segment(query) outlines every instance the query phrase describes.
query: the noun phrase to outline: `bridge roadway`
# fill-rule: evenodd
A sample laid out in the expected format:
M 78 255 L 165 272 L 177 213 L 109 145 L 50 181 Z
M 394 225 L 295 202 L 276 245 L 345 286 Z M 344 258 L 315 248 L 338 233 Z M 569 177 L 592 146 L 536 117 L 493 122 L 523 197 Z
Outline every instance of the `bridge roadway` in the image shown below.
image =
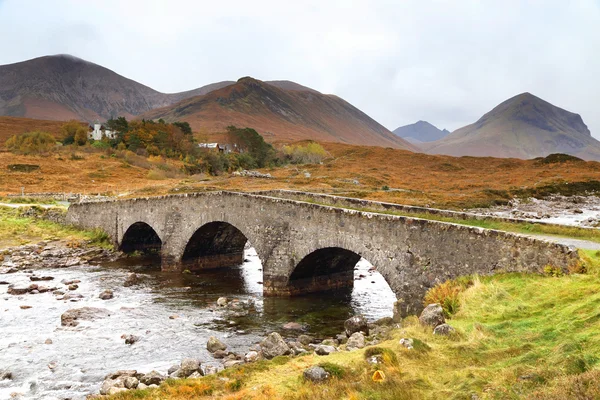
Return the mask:
M 360 211 L 256 194 L 218 191 L 212 192 L 74 204 L 69 207 L 67 221 L 81 228 L 100 228 L 107 232 L 117 247 L 126 252 L 139 251 L 160 251 L 163 270 L 179 271 L 232 266 L 242 262 L 244 248 L 248 240 L 255 249 L 263 265 L 264 295 L 294 295 L 353 286 L 353 267 L 363 257 L 372 263 L 383 276 L 400 301 L 403 315 L 414 314 L 422 309 L 422 297 L 429 288 L 450 278 L 472 274 L 488 275 L 498 272 L 541 272 L 547 264 L 566 270 L 580 259 L 576 251 L 565 245 L 517 234 L 422 219 Z

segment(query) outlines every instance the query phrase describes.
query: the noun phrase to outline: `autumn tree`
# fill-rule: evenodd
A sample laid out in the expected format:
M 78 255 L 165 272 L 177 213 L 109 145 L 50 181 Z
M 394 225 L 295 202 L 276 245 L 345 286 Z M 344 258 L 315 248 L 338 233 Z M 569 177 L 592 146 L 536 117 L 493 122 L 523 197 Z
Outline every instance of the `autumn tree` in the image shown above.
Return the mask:
M 80 121 L 74 120 L 70 120 L 61 126 L 61 140 L 63 144 L 67 145 L 71 144 L 75 142 L 75 137 L 78 132 L 84 132 L 86 136 L 87 141 L 87 135 L 88 129 Z
M 86 128 L 81 127 L 77 129 L 77 130 L 74 137 L 74 143 L 80 146 L 84 145 L 87 143 L 88 137 L 88 133 Z
M 7 149 L 16 154 L 23 154 L 27 155 L 40 154 L 46 154 L 56 146 L 56 139 L 50 134 L 46 132 L 35 131 L 24 133 L 19 135 L 15 135 L 8 139 L 5 145 Z

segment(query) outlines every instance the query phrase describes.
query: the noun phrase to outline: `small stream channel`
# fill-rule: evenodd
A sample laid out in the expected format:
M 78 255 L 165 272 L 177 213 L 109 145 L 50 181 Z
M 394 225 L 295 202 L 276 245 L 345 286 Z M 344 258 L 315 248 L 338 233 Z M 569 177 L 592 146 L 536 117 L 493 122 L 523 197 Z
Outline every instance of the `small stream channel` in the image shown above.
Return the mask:
M 199 275 L 160 272 L 149 260 L 128 260 L 100 266 L 34 270 L 35 274 L 55 277 L 47 284 L 60 287 L 62 280 L 81 280 L 75 292 L 83 296 L 76 300 L 59 300 L 50 292 L 17 296 L 7 294 L 7 285 L 0 286 L 0 371 L 6 369 L 12 372 L 13 380 L 0 380 L 0 399 L 11 399 L 11 394 L 18 399 L 83 399 L 88 394 L 97 393 L 105 374 L 121 369 L 135 369 L 141 372 L 158 371 L 164 374 L 170 366 L 189 356 L 219 366 L 206 350 L 208 336 L 215 335 L 229 346 L 229 350 L 242 353 L 273 330 L 291 338 L 305 332 L 322 338 L 342 332 L 344 320 L 357 313 L 365 315 L 369 321 L 392 315 L 392 304 L 397 299 L 381 275 L 368 269 L 372 266 L 362 259 L 355 269 L 355 286 L 351 291 L 287 298 L 262 298 L 262 267 L 254 250 L 249 248 L 243 265 L 226 269 L 206 271 Z M 76 327 L 61 327 L 60 315 L 67 310 L 86 306 L 110 309 L 111 316 L 91 321 L 83 321 Z M 252 301 L 255 309 L 246 315 L 237 316 L 215 304 L 220 296 Z M 16 272 L 0 276 L 1 280 L 16 284 L 29 284 L 30 273 Z M 144 278 L 139 286 L 124 287 L 123 283 L 132 270 Z M 303 332 L 284 330 L 283 325 L 288 322 L 298 322 L 306 328 Z M 130 333 L 140 337 L 139 342 L 127 346 L 121 336 Z M 98 296 L 105 288 L 114 290 L 114 299 L 101 300 Z

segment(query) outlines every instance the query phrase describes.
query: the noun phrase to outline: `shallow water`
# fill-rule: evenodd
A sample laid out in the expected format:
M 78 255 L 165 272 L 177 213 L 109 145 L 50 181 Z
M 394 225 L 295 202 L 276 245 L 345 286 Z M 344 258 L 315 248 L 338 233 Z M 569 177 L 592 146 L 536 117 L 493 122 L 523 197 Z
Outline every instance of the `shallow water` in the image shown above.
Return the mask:
M 35 271 L 37 275 L 50 275 L 56 279 L 38 284 L 66 289 L 61 280 L 80 279 L 79 288 L 74 292 L 84 296 L 77 302 L 59 300 L 51 293 L 17 296 L 7 295 L 7 285 L 0 286 L 0 370 L 7 369 L 13 373 L 15 379 L 0 381 L 0 399 L 9 399 L 12 393 L 20 393 L 22 399 L 83 399 L 86 394 L 97 393 L 105 375 L 118 369 L 135 369 L 144 373 L 154 369 L 162 373 L 188 356 L 218 365 L 218 360 L 212 359 L 205 347 L 208 336 L 218 336 L 231 351 L 244 352 L 272 330 L 291 338 L 302 332 L 282 330 L 283 323 L 294 321 L 303 324 L 306 332 L 319 337 L 334 335 L 343 330 L 343 321 L 355 313 L 362 313 L 371 321 L 391 315 L 395 296 L 380 274 L 367 271 L 372 266 L 362 259 L 355 269 L 355 276 L 366 275 L 363 279 L 356 280 L 352 291 L 287 298 L 262 298 L 262 268 L 254 250 L 246 251 L 246 261 L 242 266 L 204 272 L 199 275 L 160 272 L 147 267 L 157 266 L 142 260 L 90 268 L 76 267 Z M 78 327 L 61 327 L 60 315 L 68 309 L 86 306 L 104 308 L 111 311 L 110 317 L 80 323 Z M 214 304 L 220 296 L 253 301 L 255 309 L 246 316 L 235 316 Z M 28 273 L 1 274 L 1 279 L 13 283 L 30 284 Z M 133 269 L 144 278 L 142 285 L 123 288 L 123 281 Z M 140 341 L 131 346 L 124 343 L 122 334 L 133 334 L 141 337 Z M 103 301 L 97 297 L 105 289 L 114 289 L 114 299 Z M 46 339 L 51 339 L 53 344 L 45 344 Z M 32 309 L 20 309 L 27 304 Z

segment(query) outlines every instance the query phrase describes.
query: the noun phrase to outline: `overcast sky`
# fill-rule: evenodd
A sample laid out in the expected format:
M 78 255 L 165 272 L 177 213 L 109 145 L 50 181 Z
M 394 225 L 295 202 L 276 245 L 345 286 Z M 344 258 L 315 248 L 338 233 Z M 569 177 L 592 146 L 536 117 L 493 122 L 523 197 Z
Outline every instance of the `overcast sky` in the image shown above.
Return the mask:
M 287 79 L 344 98 L 390 129 L 423 119 L 441 128 L 453 130 L 474 121 L 502 101 L 521 92 L 528 91 L 558 106 L 580 114 L 594 135 L 600 138 L 600 0 L 479 1 L 331 0 L 304 1 L 258 0 L 201 1 L 103 0 L 0 0 L 0 65 L 51 54 L 68 53 L 104 66 L 120 74 L 164 92 L 184 91 L 214 82 L 250 76 L 263 80 Z

